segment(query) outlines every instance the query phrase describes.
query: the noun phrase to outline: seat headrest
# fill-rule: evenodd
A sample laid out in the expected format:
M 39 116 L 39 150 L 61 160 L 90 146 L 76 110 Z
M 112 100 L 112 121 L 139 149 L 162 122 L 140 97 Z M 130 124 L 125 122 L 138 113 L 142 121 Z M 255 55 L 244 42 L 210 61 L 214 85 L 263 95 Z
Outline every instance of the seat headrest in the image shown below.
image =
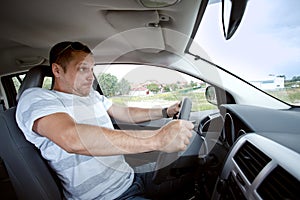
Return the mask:
M 21 85 L 17 94 L 16 99 L 18 101 L 23 92 L 27 89 L 33 87 L 42 87 L 43 83 L 45 77 L 53 77 L 53 75 L 51 67 L 46 65 L 39 65 L 31 68 L 27 73 Z

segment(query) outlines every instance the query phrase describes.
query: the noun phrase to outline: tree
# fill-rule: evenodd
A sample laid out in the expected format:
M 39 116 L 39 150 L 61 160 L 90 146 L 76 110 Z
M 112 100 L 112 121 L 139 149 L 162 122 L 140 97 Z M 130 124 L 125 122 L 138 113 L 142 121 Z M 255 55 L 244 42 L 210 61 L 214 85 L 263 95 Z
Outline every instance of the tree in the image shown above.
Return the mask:
M 290 80 L 293 81 L 300 81 L 300 76 L 292 76 L 294 77 Z
M 149 83 L 151 84 L 147 85 L 147 89 L 150 89 L 148 90 L 154 93 L 157 93 L 160 89 L 158 85 L 154 83 Z
M 166 92 L 170 92 L 171 90 L 170 86 L 169 85 L 165 85 L 163 88 L 163 91 Z
M 175 83 L 169 85 L 170 87 L 171 92 L 172 91 L 175 91 L 179 89 L 178 84 L 173 84 Z
M 118 84 L 118 91 L 120 95 L 130 94 L 129 93 L 129 92 L 131 88 L 130 84 L 126 79 L 122 78 L 120 82 Z
M 47 89 L 51 89 L 52 84 L 52 80 L 53 81 L 55 80 L 49 77 L 45 77 L 43 84 L 43 86 L 42 87 Z
M 109 74 L 103 73 L 99 75 L 98 80 L 99 83 L 104 94 L 105 95 L 109 97 L 114 96 L 115 96 L 118 90 L 118 80 L 116 76 Z
M 197 85 L 197 83 L 191 80 L 190 83 L 190 87 L 196 87 Z

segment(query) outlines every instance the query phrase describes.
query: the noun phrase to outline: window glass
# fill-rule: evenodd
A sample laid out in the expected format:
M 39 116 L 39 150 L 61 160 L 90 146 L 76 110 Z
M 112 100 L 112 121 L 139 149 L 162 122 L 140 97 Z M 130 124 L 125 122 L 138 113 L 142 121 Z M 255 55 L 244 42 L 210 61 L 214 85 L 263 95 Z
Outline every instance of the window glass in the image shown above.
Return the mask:
M 42 88 L 47 89 L 51 89 L 53 78 L 51 77 L 45 77 L 43 81 L 43 83 Z
M 296 105 L 300 105 L 300 41 L 299 37 L 300 31 L 300 23 L 299 16 L 300 0 L 252 0 L 249 1 L 243 18 L 239 27 L 236 32 L 230 40 L 225 40 L 223 34 L 221 18 L 221 3 L 210 3 L 205 13 L 197 34 L 195 40 L 205 51 L 212 61 L 214 63 L 242 78 L 256 87 L 290 104 Z
M 25 76 L 25 74 L 17 74 L 13 76 L 11 76 L 15 89 L 15 90 L 17 93 L 19 89 Z
M 192 111 L 198 111 L 203 110 L 214 109 L 216 107 L 206 101 L 205 94 L 206 83 L 202 81 L 180 72 L 164 68 L 152 66 L 138 65 L 119 64 L 117 65 L 99 65 L 95 66 L 94 71 L 96 77 L 99 83 L 104 95 L 108 97 L 112 102 L 128 106 L 132 106 L 148 108 L 157 107 L 164 107 L 169 106 L 181 100 L 185 97 L 191 98 L 193 103 Z
M 13 83 L 15 87 L 16 92 L 18 92 L 23 80 L 24 79 L 26 74 L 19 74 L 15 75 L 11 76 L 11 77 L 13 81 Z M 43 83 L 42 88 L 47 89 L 51 89 L 52 81 L 52 77 L 45 77 L 43 81 Z

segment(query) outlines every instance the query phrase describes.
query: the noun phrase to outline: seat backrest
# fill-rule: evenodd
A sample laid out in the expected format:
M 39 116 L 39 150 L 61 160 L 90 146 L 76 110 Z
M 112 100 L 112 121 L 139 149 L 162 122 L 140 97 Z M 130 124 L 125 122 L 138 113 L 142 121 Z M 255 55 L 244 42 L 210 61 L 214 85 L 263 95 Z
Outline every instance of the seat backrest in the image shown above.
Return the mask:
M 6 167 L 13 186 L 19 200 L 20 199 L 29 199 L 36 200 L 45 199 L 52 200 L 63 199 L 61 184 L 57 177 L 47 163 L 42 157 L 38 149 L 26 139 L 16 122 L 15 115 L 16 108 L 14 107 L 5 111 L 0 111 L 0 155 Z M 25 90 L 32 87 L 42 87 L 45 77 L 53 77 L 51 66 L 41 65 L 32 68 L 28 71 L 23 81 L 16 97 L 17 101 Z M 100 91 L 99 85 L 96 78 L 93 86 L 95 90 Z M 53 80 L 52 85 L 53 87 Z
M 17 125 L 15 118 L 15 114 L 16 108 L 12 108 L 5 111 L 0 111 L 0 127 L 1 131 L 0 138 L 0 156 L 4 162 L 12 184 L 18 198 L 26 200 L 29 199 L 36 200 L 45 199 L 52 200 L 62 199 L 62 195 L 61 188 L 56 181 L 54 174 L 52 174 L 50 169 L 47 164 L 41 156 L 37 148 L 32 144 L 26 140 L 22 132 Z
M 27 141 L 22 132 L 19 128 L 16 122 L 15 115 L 16 108 L 14 107 L 0 113 L 0 156 L 4 162 L 10 179 L 18 199 L 29 199 L 38 200 L 43 199 L 52 200 L 62 199 L 62 187 L 56 176 L 52 171 L 45 160 L 42 157 L 38 149 L 34 145 Z M 51 68 L 48 66 L 39 65 L 30 69 L 25 77 L 18 93 L 17 100 L 26 89 L 32 87 L 42 87 L 44 77 L 48 76 L 52 76 Z
M 54 77 L 51 67 L 46 65 L 37 65 L 39 66 L 32 67 L 27 73 L 19 89 L 17 94 L 16 99 L 18 101 L 23 92 L 27 89 L 33 87 L 41 87 L 43 86 L 43 82 L 45 77 Z M 93 84 L 93 88 L 101 94 L 102 94 L 101 88 L 100 87 L 96 78 L 95 77 Z M 53 87 L 54 81 L 52 81 L 51 89 Z
M 23 92 L 27 89 L 33 87 L 41 87 L 43 86 L 43 82 L 45 77 L 53 77 L 53 75 L 51 67 L 46 65 L 39 65 L 34 67 L 33 67 L 27 72 L 25 77 L 19 89 L 17 94 L 16 99 L 18 101 Z M 52 83 L 53 85 L 53 82 Z

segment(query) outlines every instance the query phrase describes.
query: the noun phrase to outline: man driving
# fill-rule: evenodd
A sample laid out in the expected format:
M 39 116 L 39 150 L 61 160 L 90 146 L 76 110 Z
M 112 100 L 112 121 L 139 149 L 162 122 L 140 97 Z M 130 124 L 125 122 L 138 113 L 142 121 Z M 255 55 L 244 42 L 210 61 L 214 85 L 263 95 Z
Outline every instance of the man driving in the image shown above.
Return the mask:
M 136 123 L 163 118 L 162 109 L 156 108 L 148 109 L 144 108 L 128 107 L 112 104 L 105 96 L 101 95 L 92 88 L 94 77 L 93 70 L 95 63 L 91 50 L 85 45 L 79 42 L 72 42 L 66 41 L 54 45 L 50 51 L 50 63 L 54 77 L 54 85 L 52 91 L 40 88 L 29 88 L 22 95 L 17 106 L 16 119 L 27 140 L 34 144 L 40 151 L 43 157 L 54 170 L 62 182 L 64 189 L 64 194 L 67 199 L 135 199 L 154 198 L 155 190 L 159 194 L 159 190 L 170 191 L 176 189 L 176 184 L 168 183 L 158 186 L 151 184 L 151 173 L 135 174 L 134 169 L 127 164 L 123 155 L 128 154 L 134 154 L 152 151 L 175 152 L 186 150 L 192 135 L 193 123 L 182 120 L 173 120 L 157 130 L 115 130 L 110 118 L 129 123 Z M 167 116 L 172 116 L 178 113 L 180 107 L 177 103 L 166 109 Z

